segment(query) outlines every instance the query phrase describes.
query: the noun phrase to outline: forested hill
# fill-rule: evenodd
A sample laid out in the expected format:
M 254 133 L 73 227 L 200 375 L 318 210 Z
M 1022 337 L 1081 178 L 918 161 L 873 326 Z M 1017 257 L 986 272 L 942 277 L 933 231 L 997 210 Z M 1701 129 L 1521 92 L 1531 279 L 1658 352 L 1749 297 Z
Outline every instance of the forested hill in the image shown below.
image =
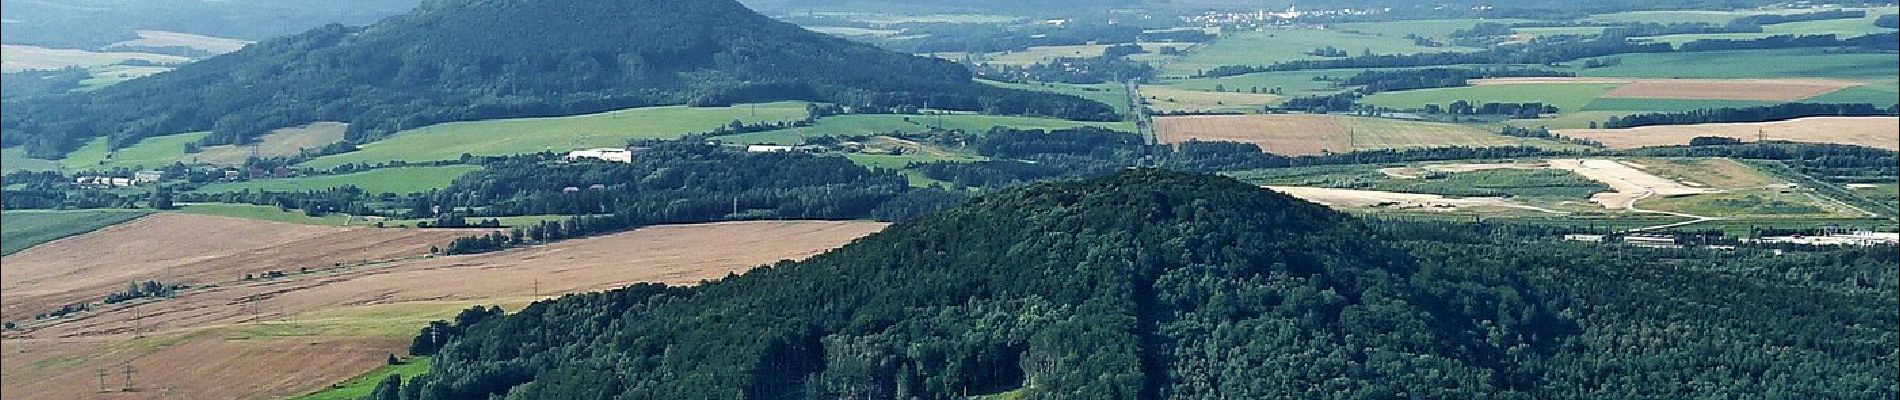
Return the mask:
M 110 134 L 118 147 L 148 136 L 210 130 L 209 143 L 244 142 L 271 129 L 317 121 L 349 121 L 351 138 L 360 139 L 443 121 L 582 113 L 653 104 L 713 105 L 766 100 L 818 100 L 868 108 L 927 107 L 1103 120 L 1117 117 L 1108 105 L 1069 96 L 1000 89 L 974 82 L 966 69 L 947 61 L 901 54 L 809 31 L 758 14 L 731 0 L 440 0 L 426 2 L 413 11 L 361 28 L 333 25 L 248 46 L 239 51 L 93 92 L 60 97 L 9 101 L 4 108 L 5 146 L 24 145 L 36 157 L 57 157 L 91 137 Z
M 1724 257 L 1602 258 L 1600 249 L 1447 245 L 1414 246 L 1432 255 L 1418 258 L 1357 219 L 1223 177 L 1137 170 L 1085 182 L 1044 184 L 987 196 L 912 223 L 905 223 L 804 262 L 786 262 L 690 289 L 643 285 L 537 303 L 513 315 L 478 308 L 424 330 L 411 350 L 436 356 L 432 372 L 411 382 L 385 381 L 375 399 L 651 399 L 958 399 L 1001 392 L 1039 399 L 1676 398 L 1778 393 L 1797 398 L 1874 398 L 1892 394 L 1892 249 L 1814 257 L 1791 254 L 1764 268 Z M 1798 271 L 1828 289 L 1804 288 L 1777 271 L 1745 281 L 1720 270 Z M 1813 312 L 1760 320 L 1770 310 L 1804 309 Z M 1424 236 L 1482 240 L 1490 235 L 1432 233 Z M 1839 282 L 1847 269 L 1859 269 L 1860 283 Z

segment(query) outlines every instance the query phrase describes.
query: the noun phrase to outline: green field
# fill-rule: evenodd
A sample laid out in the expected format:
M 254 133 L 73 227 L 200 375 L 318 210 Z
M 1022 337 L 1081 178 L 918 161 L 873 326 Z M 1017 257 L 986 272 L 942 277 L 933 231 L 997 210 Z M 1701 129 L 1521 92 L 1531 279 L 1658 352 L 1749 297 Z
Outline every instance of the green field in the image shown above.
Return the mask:
M 1891 81 L 1881 83 L 1877 83 L 1853 87 L 1801 100 L 1805 102 L 1826 103 L 1865 103 L 1877 105 L 1889 105 L 1900 103 L 1900 86 Z
M 1735 100 L 1693 99 L 1661 99 L 1639 98 L 1597 98 L 1587 103 L 1580 111 L 1618 111 L 1641 112 L 1678 112 L 1714 108 L 1767 106 L 1781 103 L 1774 101 Z
M 1593 100 L 1614 89 L 1621 84 L 1577 83 L 1537 84 L 1493 85 L 1427 89 L 1377 93 L 1363 98 L 1363 103 L 1376 106 L 1404 109 L 1422 107 L 1427 104 L 1447 105 L 1458 100 L 1467 100 L 1474 104 L 1490 102 L 1507 103 L 1539 102 L 1556 106 L 1562 112 L 1580 111 Z
M 1164 85 L 1186 90 L 1212 91 L 1218 87 L 1227 91 L 1236 91 L 1246 92 L 1256 87 L 1263 92 L 1277 88 L 1286 96 L 1297 97 L 1326 95 L 1339 92 L 1344 89 L 1333 86 L 1333 82 L 1315 79 L 1321 77 L 1348 77 L 1362 72 L 1367 69 L 1331 69 L 1325 70 L 1280 71 L 1248 74 L 1215 78 L 1184 79 L 1168 81 Z
M 1870 11 L 1865 18 L 1806 21 L 1764 25 L 1761 33 L 1695 34 L 1665 35 L 1645 39 L 1653 41 L 1669 43 L 1676 45 L 1691 41 L 1705 39 L 1753 39 L 1777 35 L 1807 35 L 1834 34 L 1841 38 L 1848 38 L 1883 32 L 1889 32 L 1893 29 L 1874 26 L 1874 21 L 1881 15 L 1894 14 L 1893 9 L 1889 8 L 1882 11 Z
M 120 149 L 115 152 L 109 152 L 106 138 L 96 138 L 67 154 L 62 164 L 67 170 L 102 170 L 118 168 L 157 168 L 181 161 L 189 161 L 189 156 L 185 151 L 185 145 L 196 142 L 207 136 L 209 132 L 195 132 L 146 138 L 128 147 Z
M 273 206 L 264 206 L 245 204 L 217 203 L 191 203 L 180 205 L 179 212 L 194 214 L 240 218 L 310 225 L 335 226 L 343 226 L 350 223 L 350 218 L 342 215 L 332 214 L 319 217 L 311 217 L 298 210 L 285 211 Z
M 1367 50 L 1377 54 L 1403 54 L 1427 52 L 1472 51 L 1477 49 L 1457 47 L 1429 47 L 1419 46 L 1400 35 L 1359 34 L 1328 30 L 1293 29 L 1282 30 L 1239 32 L 1218 39 L 1193 51 L 1189 54 L 1163 66 L 1162 76 L 1187 77 L 1199 71 L 1225 65 L 1266 65 L 1286 61 L 1320 59 L 1324 58 L 1305 54 L 1315 49 L 1330 46 L 1341 49 L 1352 55 L 1358 55 Z
M 1512 31 L 1519 34 L 1537 36 L 1566 35 L 1597 35 L 1602 33 L 1606 27 L 1581 26 L 1583 27 L 1527 27 L 1513 28 Z
M 1591 16 L 1589 20 L 1604 22 L 1627 22 L 1667 24 L 1672 23 L 1703 23 L 1717 25 L 1722 25 L 1742 16 L 1773 13 L 1765 11 L 1719 11 L 1697 10 L 1684 10 L 1682 11 L 1639 11 L 1623 12 Z
M 228 182 L 209 184 L 196 191 L 206 193 L 226 193 L 246 190 L 257 191 L 303 191 L 322 190 L 352 185 L 371 193 L 389 193 L 404 194 L 425 192 L 446 187 L 456 178 L 482 168 L 472 165 L 383 168 L 356 173 L 277 179 L 264 179 L 241 182 Z
M 1334 30 L 1349 33 L 1356 32 L 1375 35 L 1403 38 L 1410 33 L 1443 41 L 1455 31 L 1469 28 L 1484 22 L 1507 24 L 1530 21 L 1521 19 L 1438 19 L 1436 20 L 1415 20 L 1345 23 L 1333 25 Z
M 1117 83 L 1089 84 L 1037 83 L 1024 84 L 992 81 L 979 79 L 978 82 L 1001 87 L 1072 95 L 1107 104 L 1115 108 L 1117 112 L 1125 115 L 1131 111 L 1124 85 Z
M 328 389 L 296 398 L 300 400 L 356 400 L 366 398 L 375 388 L 377 384 L 391 375 L 396 375 L 406 382 L 429 371 L 432 360 L 428 357 L 413 357 L 399 365 L 385 365 L 355 378 L 334 385 Z
M 1603 77 L 1680 78 L 1783 78 L 1796 77 L 1852 79 L 1878 81 L 1890 81 L 1900 74 L 1900 63 L 1893 54 L 1863 53 L 1831 54 L 1817 48 L 1722 51 L 1710 52 L 1622 54 L 1622 65 L 1591 69 L 1576 69 L 1580 76 Z M 1576 67 L 1582 62 L 1571 62 L 1571 66 Z
M 146 210 L 78 210 L 68 211 L 20 210 L 0 212 L 0 255 L 9 254 L 42 243 L 88 232 L 149 214 Z
M 1131 122 L 1089 122 L 1044 118 L 963 114 L 935 115 L 853 114 L 822 118 L 813 126 L 715 137 L 719 141 L 741 144 L 800 144 L 805 137 L 889 134 L 893 132 L 924 132 L 939 125 L 944 129 L 980 133 L 996 126 L 1006 126 L 1024 129 L 1059 129 L 1083 126 L 1096 126 L 1132 132 L 1134 128 Z
M 30 171 L 57 171 L 64 165 L 59 161 L 31 158 L 26 155 L 24 147 L 17 146 L 0 150 L 0 174 L 23 170 Z
M 505 155 L 547 151 L 565 151 L 584 148 L 625 146 L 630 139 L 649 138 L 676 138 L 687 134 L 705 132 L 737 120 L 749 123 L 765 121 L 791 121 L 807 117 L 806 102 L 777 102 L 754 105 L 739 105 L 728 107 L 697 107 L 675 106 L 636 108 L 603 113 L 561 117 L 505 119 L 446 123 L 400 132 L 389 138 L 363 145 L 359 151 L 317 158 L 301 165 L 307 167 L 324 168 L 353 163 L 378 163 L 397 160 L 414 162 L 457 159 L 464 153 L 476 155 Z

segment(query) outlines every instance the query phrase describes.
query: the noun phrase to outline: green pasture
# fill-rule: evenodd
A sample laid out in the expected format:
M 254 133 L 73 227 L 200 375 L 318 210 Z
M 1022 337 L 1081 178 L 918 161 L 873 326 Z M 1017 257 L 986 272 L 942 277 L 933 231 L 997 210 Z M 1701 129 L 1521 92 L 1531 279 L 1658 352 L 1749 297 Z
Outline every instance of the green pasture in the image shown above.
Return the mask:
M 275 179 L 263 179 L 240 182 L 226 182 L 209 184 L 197 190 L 204 193 L 224 193 L 244 191 L 308 191 L 323 190 L 353 185 L 370 193 L 389 193 L 404 194 L 425 192 L 446 187 L 455 179 L 470 172 L 481 170 L 480 166 L 468 165 L 448 165 L 387 168 L 344 174 Z

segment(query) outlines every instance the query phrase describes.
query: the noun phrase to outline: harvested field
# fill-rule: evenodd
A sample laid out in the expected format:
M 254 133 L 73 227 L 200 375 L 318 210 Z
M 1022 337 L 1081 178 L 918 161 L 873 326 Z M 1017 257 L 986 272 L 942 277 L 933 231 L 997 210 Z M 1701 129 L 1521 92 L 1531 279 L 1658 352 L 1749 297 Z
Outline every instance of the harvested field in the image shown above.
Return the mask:
M 252 42 L 242 40 L 184 33 L 154 30 L 136 30 L 138 38 L 111 44 L 106 47 L 127 46 L 154 47 L 186 47 L 201 50 L 215 54 L 221 54 L 236 51 Z
M 1280 96 L 1269 94 L 1250 93 L 1230 91 L 1222 92 L 1187 90 L 1166 86 L 1145 86 L 1141 90 L 1145 102 L 1154 109 L 1164 112 L 1180 111 L 1193 112 L 1243 112 L 1257 110 L 1264 106 L 1275 103 L 1281 100 Z
M 1244 142 L 1258 145 L 1266 152 L 1283 155 L 1304 155 L 1347 152 L 1357 150 L 1460 146 L 1480 147 L 1514 145 L 1552 145 L 1548 142 L 1532 142 L 1498 135 L 1465 125 L 1329 115 L 1298 114 L 1186 116 L 1156 118 L 1157 133 L 1161 142 L 1178 143 L 1191 140 Z
M 770 221 L 649 227 L 625 233 L 479 255 L 410 259 L 254 281 L 224 281 L 217 287 L 189 290 L 174 298 L 116 306 L 9 334 L 4 356 L 5 392 L 27 398 L 59 397 L 96 390 L 95 369 L 114 369 L 129 363 L 140 370 L 140 380 L 163 377 L 181 398 L 279 398 L 308 392 L 377 367 L 387 353 L 402 353 L 411 334 L 429 319 L 443 318 L 472 304 L 518 305 L 540 298 L 620 287 L 635 282 L 693 284 L 780 260 L 807 258 L 882 229 L 887 224 L 874 222 Z M 192 364 L 176 371 L 157 371 L 169 364 Z M 259 251 L 304 254 L 301 248 Z M 135 329 L 150 332 L 145 339 L 133 339 Z M 271 224 L 296 230 L 325 228 Z M 299 359 L 302 363 L 284 364 L 282 359 Z
M 1283 115 L 1252 115 L 1169 117 L 1155 118 L 1156 129 L 1159 140 L 1166 143 L 1178 143 L 1191 140 L 1210 141 L 1229 141 L 1257 144 L 1266 152 L 1285 155 L 1317 154 L 1344 151 L 1348 144 L 1340 140 L 1347 130 L 1336 117 L 1328 115 L 1287 114 Z
M 35 246 L 5 257 L 0 272 L 0 318 L 12 322 L 74 302 L 95 301 L 135 280 L 159 280 L 167 283 L 196 284 L 235 280 L 248 273 L 259 274 L 269 271 L 327 267 L 339 262 L 348 263 L 425 255 L 432 245 L 441 246 L 474 230 L 409 230 L 312 226 L 177 213 L 164 213 Z
M 1649 126 L 1623 129 L 1565 129 L 1554 131 L 1559 135 L 1598 142 L 1610 148 L 1623 149 L 1657 146 L 1685 145 L 1695 137 L 1728 137 L 1750 142 L 1760 139 L 1789 141 L 1848 144 L 1900 151 L 1900 137 L 1894 133 L 1900 132 L 1900 118 L 1886 117 L 1811 117 L 1783 121 L 1752 123 L 1726 123 L 1683 125 Z
M 1715 190 L 1688 186 L 1680 182 L 1661 177 L 1620 161 L 1603 159 L 1560 159 L 1549 162 L 1552 168 L 1567 170 L 1608 185 L 1614 192 L 1596 194 L 1591 197 L 1591 201 L 1610 209 L 1625 210 L 1633 208 L 1636 201 L 1653 196 L 1678 196 L 1696 194 L 1715 193 Z

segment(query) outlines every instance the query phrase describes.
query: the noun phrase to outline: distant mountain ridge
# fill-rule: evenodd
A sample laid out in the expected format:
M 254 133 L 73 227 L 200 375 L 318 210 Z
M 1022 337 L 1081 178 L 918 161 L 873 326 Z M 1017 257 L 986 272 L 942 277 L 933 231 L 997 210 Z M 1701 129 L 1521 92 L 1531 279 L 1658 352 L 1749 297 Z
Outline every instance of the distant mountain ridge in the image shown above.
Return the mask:
M 760 15 L 731 0 L 442 0 L 425 2 L 414 11 L 361 28 L 328 25 L 308 32 L 254 44 L 239 51 L 93 92 L 59 97 L 8 101 L 4 110 L 5 146 L 24 145 L 36 156 L 55 157 L 93 136 L 110 135 L 118 147 L 148 136 L 208 130 L 207 144 L 244 142 L 271 129 L 317 121 L 348 121 L 351 139 L 369 139 L 398 130 L 446 121 L 567 114 L 660 104 L 718 105 L 764 100 L 813 100 L 874 109 L 925 107 L 1104 120 L 1118 117 L 1109 106 L 1071 96 L 1001 89 L 975 83 L 966 69 L 947 61 L 901 54 L 813 32 Z

